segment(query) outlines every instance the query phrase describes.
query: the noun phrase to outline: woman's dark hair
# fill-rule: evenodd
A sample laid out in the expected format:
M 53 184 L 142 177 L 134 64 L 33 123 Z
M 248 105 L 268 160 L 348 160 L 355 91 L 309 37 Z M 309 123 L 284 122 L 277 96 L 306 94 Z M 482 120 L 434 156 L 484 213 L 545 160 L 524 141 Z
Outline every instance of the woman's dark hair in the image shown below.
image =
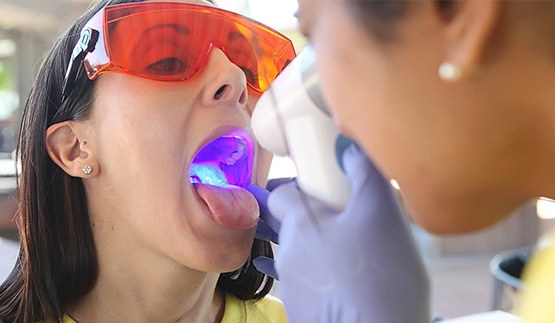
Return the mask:
M 94 14 L 107 5 L 143 1 L 139 0 L 102 0 L 87 11 L 58 39 L 42 64 L 24 108 L 17 152 L 17 158 L 22 168 L 17 174 L 19 203 L 18 218 L 20 229 L 20 250 L 14 269 L 0 287 L 0 322 L 57 322 L 61 320 L 67 305 L 89 292 L 97 280 L 98 266 L 84 187 L 81 179 L 69 176 L 50 159 L 46 151 L 46 130 L 50 125 L 67 120 L 83 120 L 89 116 L 93 100 L 93 90 L 95 82 L 90 80 L 80 71 L 73 89 L 62 102 L 62 87 L 68 63 L 83 26 Z M 257 271 L 252 264 L 252 259 L 261 256 L 274 257 L 269 242 L 255 239 L 249 259 L 242 267 L 234 272 L 219 275 L 218 287 L 242 300 L 261 299 L 271 290 L 273 279 Z
M 416 4 L 411 1 L 389 0 L 376 0 L 368 1 L 361 0 L 357 1 L 347 1 L 345 2 L 354 18 L 356 22 L 361 24 L 372 36 L 379 40 L 387 42 L 395 39 L 395 26 L 394 22 L 402 18 L 408 11 L 410 6 Z M 454 0 L 435 0 L 437 8 L 445 18 L 449 17 L 454 4 Z

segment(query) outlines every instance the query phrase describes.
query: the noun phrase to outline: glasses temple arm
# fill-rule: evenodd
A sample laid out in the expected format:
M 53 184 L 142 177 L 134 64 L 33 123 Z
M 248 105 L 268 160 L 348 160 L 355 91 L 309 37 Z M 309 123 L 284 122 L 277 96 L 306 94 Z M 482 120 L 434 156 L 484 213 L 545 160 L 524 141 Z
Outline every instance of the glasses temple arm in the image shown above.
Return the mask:
M 62 90 L 62 103 L 66 98 L 68 94 L 72 91 L 75 85 L 79 70 L 86 55 L 94 50 L 99 37 L 99 33 L 97 30 L 90 28 L 85 28 L 81 33 L 80 38 L 77 44 L 74 48 L 71 57 L 66 73 Z

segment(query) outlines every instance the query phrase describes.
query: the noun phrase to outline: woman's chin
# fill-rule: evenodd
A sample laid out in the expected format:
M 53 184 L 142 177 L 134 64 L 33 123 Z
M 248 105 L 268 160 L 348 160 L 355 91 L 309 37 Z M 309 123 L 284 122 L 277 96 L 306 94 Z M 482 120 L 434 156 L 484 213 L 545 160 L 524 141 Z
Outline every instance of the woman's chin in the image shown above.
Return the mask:
M 212 269 L 213 270 L 208 270 L 209 272 L 226 273 L 235 271 L 239 269 L 245 264 L 248 259 L 248 253 L 247 256 L 243 258 L 244 257 L 238 258 L 240 257 L 229 257 L 228 259 L 215 261 L 215 263 L 211 265 Z
M 505 218 L 510 214 L 510 208 L 501 210 L 491 203 L 484 203 L 484 201 L 465 201 L 454 201 L 439 203 L 408 203 L 407 210 L 412 221 L 417 225 L 430 233 L 439 235 L 458 234 L 463 234 L 478 231 L 490 227 Z

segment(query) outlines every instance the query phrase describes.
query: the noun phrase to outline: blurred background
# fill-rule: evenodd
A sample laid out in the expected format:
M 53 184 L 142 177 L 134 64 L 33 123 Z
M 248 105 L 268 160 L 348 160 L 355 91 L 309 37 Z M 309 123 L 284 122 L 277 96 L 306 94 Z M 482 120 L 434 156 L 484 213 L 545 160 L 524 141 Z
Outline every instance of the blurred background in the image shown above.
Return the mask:
M 552 201 L 543 199 L 532 201 L 515 212 L 506 220 L 491 228 L 473 234 L 441 237 L 431 235 L 416 227 L 414 233 L 429 269 L 432 283 L 432 303 L 434 312 L 444 317 L 451 317 L 498 308 L 509 310 L 514 306 L 513 295 L 519 288 L 499 274 L 508 273 L 508 277 L 517 277 L 525 260 L 518 262 L 520 256 L 530 249 L 541 235 L 553 226 L 555 211 Z M 56 37 L 82 12 L 94 1 L 88 0 L 0 0 L 0 281 L 4 279 L 11 269 L 17 253 L 18 239 L 14 217 L 17 206 L 15 187 L 13 154 L 21 115 L 21 111 L 43 57 L 52 45 Z M 281 31 L 292 39 L 298 52 L 306 42 L 296 30 L 297 22 L 294 16 L 297 9 L 296 0 L 216 0 L 221 7 L 247 15 Z M 270 178 L 294 176 L 295 172 L 292 162 L 286 158 L 276 158 L 270 173 Z M 504 260 L 508 267 L 503 267 L 500 260 Z M 279 294 L 279 285 L 275 292 Z

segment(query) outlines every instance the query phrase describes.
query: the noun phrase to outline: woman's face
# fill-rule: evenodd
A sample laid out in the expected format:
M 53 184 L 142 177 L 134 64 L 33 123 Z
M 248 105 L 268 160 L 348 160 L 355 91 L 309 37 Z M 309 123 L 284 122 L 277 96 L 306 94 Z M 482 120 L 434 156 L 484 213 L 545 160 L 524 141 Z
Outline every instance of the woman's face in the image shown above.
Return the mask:
M 446 59 L 447 37 L 445 22 L 438 14 L 433 2 L 411 3 L 409 14 L 398 21 L 384 23 L 396 38 L 388 43 L 370 35 L 366 28 L 354 21 L 353 11 L 348 10 L 349 1 L 299 0 L 299 14 L 300 28 L 309 38 L 317 54 L 323 91 L 332 109 L 337 124 L 343 132 L 355 138 L 372 158 L 385 175 L 398 181 L 413 218 L 426 229 L 437 232 L 459 232 L 477 229 L 495 222 L 527 198 L 514 190 L 517 182 L 523 183 L 523 174 L 513 170 L 524 165 L 523 156 L 532 156 L 534 148 L 530 136 L 531 115 L 522 112 L 519 101 L 511 90 L 498 97 L 500 87 L 515 77 L 489 71 L 476 82 L 446 83 L 437 76 L 438 66 Z M 499 69 L 512 70 L 506 56 L 496 58 Z
M 88 145 L 92 145 L 100 167 L 95 177 L 85 181 L 96 241 L 102 257 L 102 245 L 127 245 L 130 253 L 155 253 L 160 257 L 174 260 L 187 267 L 206 272 L 223 272 L 235 270 L 245 262 L 250 252 L 259 213 L 258 206 L 253 196 L 241 187 L 225 188 L 206 185 L 193 185 L 189 178 L 189 168 L 195 156 L 208 142 L 234 131 L 242 131 L 251 136 L 250 117 L 257 96 L 247 90 L 245 73 L 232 63 L 222 51 L 216 48 L 212 50 L 208 60 L 192 79 L 184 82 L 163 82 L 117 73 L 105 73 L 96 80 L 95 97 L 92 116 L 90 120 Z M 256 145 L 248 148 L 255 151 L 251 182 L 265 186 L 271 155 Z M 113 235 L 105 234 L 113 230 Z

